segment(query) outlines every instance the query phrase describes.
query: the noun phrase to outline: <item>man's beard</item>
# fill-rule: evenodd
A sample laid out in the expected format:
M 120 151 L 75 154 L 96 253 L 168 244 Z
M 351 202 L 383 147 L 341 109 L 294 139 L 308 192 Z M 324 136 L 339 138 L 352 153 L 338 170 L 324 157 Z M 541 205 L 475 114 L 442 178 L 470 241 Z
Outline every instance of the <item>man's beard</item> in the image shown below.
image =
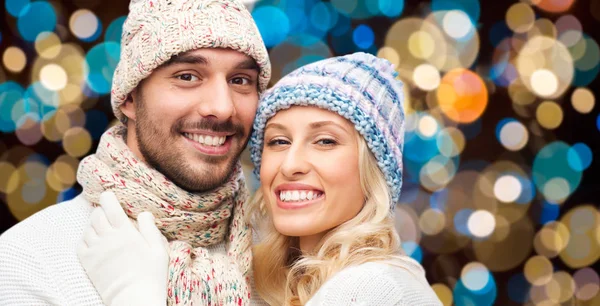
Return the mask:
M 190 192 L 202 192 L 211 190 L 224 184 L 229 178 L 239 160 L 241 154 L 249 139 L 246 135 L 242 126 L 234 124 L 230 121 L 221 123 L 206 119 L 200 122 L 186 123 L 180 120 L 167 131 L 157 129 L 147 112 L 142 99 L 138 99 L 136 106 L 136 119 L 135 124 L 138 146 L 143 157 L 148 164 L 181 188 Z M 226 156 L 205 156 L 197 162 L 207 165 L 200 171 L 193 171 L 189 161 L 184 160 L 181 148 L 171 141 L 183 136 L 180 131 L 185 127 L 209 130 L 220 132 L 234 132 L 237 139 L 244 139 L 244 143 L 235 154 L 230 154 Z M 225 159 L 229 159 L 224 167 L 219 166 Z

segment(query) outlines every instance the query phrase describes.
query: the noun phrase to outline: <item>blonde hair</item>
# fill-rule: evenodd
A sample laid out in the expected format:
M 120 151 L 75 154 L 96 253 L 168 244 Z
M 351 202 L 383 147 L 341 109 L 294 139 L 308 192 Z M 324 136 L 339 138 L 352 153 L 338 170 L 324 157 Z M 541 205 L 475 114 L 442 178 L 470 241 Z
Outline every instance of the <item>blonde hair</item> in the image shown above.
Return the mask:
M 359 171 L 361 187 L 365 197 L 365 202 L 361 211 L 353 218 L 329 231 L 315 247 L 315 252 L 308 254 L 302 254 L 299 249 L 298 237 L 285 236 L 277 232 L 267 211 L 261 190 L 257 191 L 250 203 L 250 223 L 254 225 L 262 225 L 259 231 L 263 236 L 259 244 L 253 247 L 253 271 L 256 290 L 263 299 L 271 305 L 304 305 L 331 276 L 346 267 L 374 261 L 396 264 L 403 258 L 398 234 L 395 229 L 390 207 L 391 195 L 383 174 L 379 168 L 376 160 L 363 139 L 357 132 L 359 156 Z

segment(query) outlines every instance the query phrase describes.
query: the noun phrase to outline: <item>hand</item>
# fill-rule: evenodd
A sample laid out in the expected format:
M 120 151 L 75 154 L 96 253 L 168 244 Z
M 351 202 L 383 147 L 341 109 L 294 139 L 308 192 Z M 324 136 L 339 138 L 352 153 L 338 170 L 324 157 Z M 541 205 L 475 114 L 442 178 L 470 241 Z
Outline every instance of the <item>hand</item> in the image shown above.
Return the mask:
M 166 239 L 154 224 L 154 216 L 148 212 L 138 214 L 138 230 L 122 209 L 115 194 L 111 192 L 103 192 L 100 197 L 100 207 L 95 208 L 91 215 L 91 225 L 85 230 L 83 242 L 77 251 L 80 262 L 106 305 L 112 306 L 129 305 L 166 305 L 167 297 L 167 278 L 169 259 Z

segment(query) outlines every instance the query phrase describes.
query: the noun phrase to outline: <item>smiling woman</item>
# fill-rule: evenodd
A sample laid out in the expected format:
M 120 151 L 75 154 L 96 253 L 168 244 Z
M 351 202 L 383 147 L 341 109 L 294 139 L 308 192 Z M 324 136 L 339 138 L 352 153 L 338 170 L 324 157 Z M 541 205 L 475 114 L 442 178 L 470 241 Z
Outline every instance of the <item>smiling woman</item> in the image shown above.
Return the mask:
M 391 212 L 399 198 L 402 181 L 402 158 L 404 122 L 402 83 L 395 79 L 397 73 L 389 62 L 365 53 L 356 53 L 351 55 L 319 61 L 301 68 L 287 75 L 261 97 L 250 145 L 251 154 L 262 184 L 250 205 L 250 216 L 261 241 L 253 247 L 255 287 L 263 299 L 271 305 L 441 305 L 425 278 L 422 266 L 404 254 Z

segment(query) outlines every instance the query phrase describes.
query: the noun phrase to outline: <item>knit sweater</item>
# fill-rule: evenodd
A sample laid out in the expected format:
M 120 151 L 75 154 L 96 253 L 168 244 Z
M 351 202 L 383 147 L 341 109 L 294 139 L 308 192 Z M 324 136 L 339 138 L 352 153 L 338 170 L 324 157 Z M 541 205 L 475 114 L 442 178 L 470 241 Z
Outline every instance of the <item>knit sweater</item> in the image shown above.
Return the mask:
M 72 200 L 56 204 L 41 211 L 14 226 L 0 236 L 0 305 L 60 305 L 95 306 L 104 305 L 99 295 L 79 262 L 76 252 L 77 248 L 82 241 L 83 230 L 88 226 L 89 219 L 92 209 L 92 205 L 80 195 Z M 225 242 L 208 247 L 209 252 L 225 253 Z M 251 305 L 265 305 L 256 293 L 252 295 Z
M 348 267 L 339 272 L 327 281 L 323 285 L 305 306 L 328 306 L 332 305 L 365 306 L 441 306 L 442 304 L 427 282 L 422 269 L 418 263 L 407 265 L 403 268 L 382 263 L 371 262 L 360 265 Z

